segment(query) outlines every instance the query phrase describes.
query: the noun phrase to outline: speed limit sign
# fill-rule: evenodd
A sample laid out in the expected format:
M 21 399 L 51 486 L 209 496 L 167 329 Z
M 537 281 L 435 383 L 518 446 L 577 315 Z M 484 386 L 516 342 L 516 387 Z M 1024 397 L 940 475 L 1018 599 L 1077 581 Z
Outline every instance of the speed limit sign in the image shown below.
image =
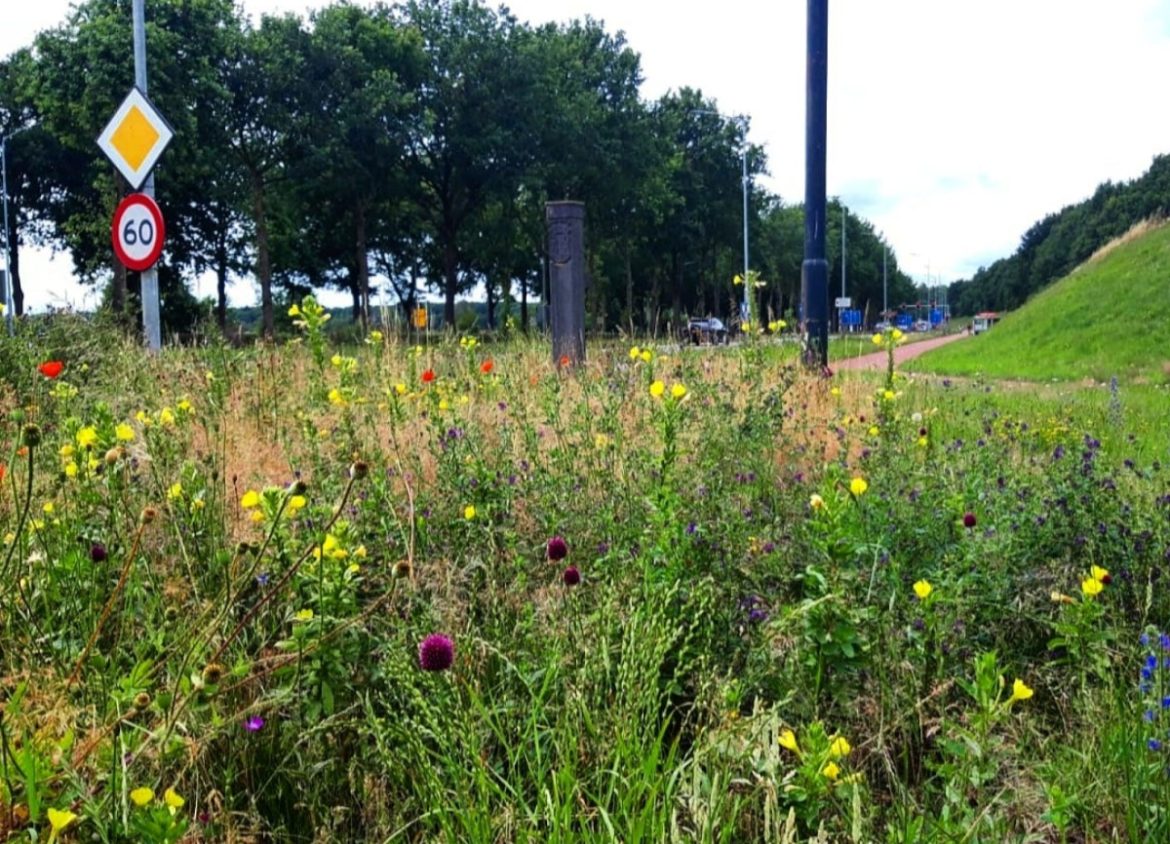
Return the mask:
M 155 201 L 145 194 L 137 193 L 128 196 L 120 203 L 114 214 L 112 230 L 112 240 L 115 254 L 127 269 L 134 271 L 144 271 L 153 266 L 161 255 L 165 234 L 165 226 L 161 211 Z

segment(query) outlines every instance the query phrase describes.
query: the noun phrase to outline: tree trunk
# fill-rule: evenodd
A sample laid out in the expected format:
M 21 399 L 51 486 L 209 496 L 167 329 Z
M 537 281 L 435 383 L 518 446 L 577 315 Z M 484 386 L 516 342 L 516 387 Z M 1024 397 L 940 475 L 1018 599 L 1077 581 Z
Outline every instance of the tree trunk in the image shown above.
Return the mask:
M 257 265 L 256 269 L 258 281 L 261 289 L 262 321 L 262 329 L 264 337 L 271 339 L 274 335 L 274 322 L 268 228 L 267 224 L 264 185 L 263 180 L 259 173 L 252 173 L 252 189 L 253 211 L 256 230 Z
M 487 326 L 490 330 L 495 328 L 495 314 L 496 306 L 495 287 L 489 279 L 485 284 L 487 309 Z
M 355 317 L 364 329 L 368 327 L 369 317 L 369 277 L 367 231 L 366 206 L 364 201 L 358 203 L 355 209 L 355 245 L 356 273 L 355 282 L 356 286 Z
M 8 268 L 10 273 L 13 299 L 14 315 L 18 317 L 24 314 L 24 296 L 21 281 L 19 262 L 19 247 L 17 219 L 19 212 L 17 208 L 11 207 L 14 203 L 10 203 L 10 214 L 8 218 L 8 230 L 5 235 L 5 241 L 8 252 Z
M 216 249 L 216 269 L 217 287 L 216 320 L 221 332 L 226 333 L 226 312 L 227 308 L 226 295 L 226 288 L 228 272 L 228 257 L 226 243 L 226 231 L 220 231 Z
M 446 232 L 444 238 L 443 256 L 444 290 L 444 328 L 449 331 L 454 330 L 455 326 L 455 301 L 458 285 L 458 259 L 453 232 Z

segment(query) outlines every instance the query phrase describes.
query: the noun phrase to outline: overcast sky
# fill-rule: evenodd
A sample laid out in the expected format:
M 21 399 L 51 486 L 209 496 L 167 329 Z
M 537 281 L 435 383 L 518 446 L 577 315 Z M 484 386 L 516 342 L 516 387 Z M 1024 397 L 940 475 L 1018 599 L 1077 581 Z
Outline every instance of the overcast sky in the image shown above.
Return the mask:
M 1014 251 L 1023 232 L 1043 215 L 1088 196 L 1099 182 L 1139 177 L 1156 154 L 1170 152 L 1170 109 L 1165 106 L 1170 69 L 1170 0 L 985 0 L 975 3 L 940 0 L 834 0 L 830 1 L 828 191 L 870 220 L 897 251 L 902 267 L 917 280 L 951 281 Z M 803 200 L 805 4 L 802 0 L 674 0 L 514 0 L 509 6 L 520 19 L 541 22 L 590 15 L 623 32 L 641 58 L 647 99 L 684 86 L 698 87 L 726 113 L 751 116 L 750 139 L 767 150 L 770 173 L 765 186 L 792 202 Z M 32 306 L 85 301 L 70 277 L 70 260 L 25 249 L 21 272 Z M 30 43 L 36 32 L 64 21 L 70 0 L 40 0 L 34 3 L 6 2 L 0 18 L 0 55 Z M 250 15 L 277 10 L 305 11 L 323 5 L 302 0 L 243 0 Z M 249 282 L 234 286 L 232 303 L 243 304 L 255 298 Z M 200 282 L 199 295 L 212 295 L 212 283 Z

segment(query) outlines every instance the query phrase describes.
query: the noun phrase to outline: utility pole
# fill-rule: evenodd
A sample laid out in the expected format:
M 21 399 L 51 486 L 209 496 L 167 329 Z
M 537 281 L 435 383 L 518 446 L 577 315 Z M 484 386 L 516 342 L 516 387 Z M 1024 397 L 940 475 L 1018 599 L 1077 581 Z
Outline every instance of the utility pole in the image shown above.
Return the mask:
M 885 313 L 888 311 L 888 276 L 887 272 L 888 250 L 888 245 L 883 249 L 883 309 L 882 320 L 886 319 Z
M 747 160 L 748 148 L 746 136 L 747 122 L 744 116 L 743 121 L 744 133 L 742 155 L 743 226 L 743 243 L 744 319 L 750 318 L 749 298 L 751 294 L 751 285 L 748 279 L 749 267 L 749 198 L 750 184 L 748 175 Z
M 808 0 L 807 9 L 806 150 L 804 259 L 802 265 L 802 310 L 807 340 L 805 362 L 824 368 L 828 367 L 828 266 L 825 256 L 827 102 L 828 0 Z
M 143 315 L 143 322 L 148 348 L 153 352 L 157 352 L 161 347 L 160 301 L 157 269 L 153 266 L 141 273 L 141 291 Z M 148 96 L 148 79 L 147 74 L 144 0 L 133 0 L 132 12 L 135 83 L 144 96 Z M 152 172 L 147 178 L 142 190 L 144 194 L 153 199 L 155 195 L 154 176 Z
M 841 295 L 842 299 L 846 299 L 846 260 L 847 256 L 846 241 L 846 235 L 848 212 L 843 202 L 842 205 L 841 256 Z M 838 327 L 839 331 L 843 336 L 845 333 L 845 326 L 843 320 L 843 315 L 846 307 L 843 304 L 838 310 Z

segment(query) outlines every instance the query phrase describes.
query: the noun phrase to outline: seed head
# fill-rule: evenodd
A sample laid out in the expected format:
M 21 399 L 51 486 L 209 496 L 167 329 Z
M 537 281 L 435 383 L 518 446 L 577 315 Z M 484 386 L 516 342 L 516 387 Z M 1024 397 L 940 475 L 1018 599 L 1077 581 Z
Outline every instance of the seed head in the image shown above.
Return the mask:
M 355 480 L 361 480 L 367 478 L 369 471 L 369 467 L 367 463 L 363 461 L 355 461 L 350 468 L 350 477 Z
M 31 449 L 37 447 L 41 443 L 42 437 L 41 430 L 38 425 L 30 423 L 24 426 L 22 438 L 23 444 Z
M 225 674 L 225 669 L 223 665 L 219 663 L 210 663 L 203 668 L 201 676 L 204 683 L 208 685 L 213 685 L 218 684 Z
M 141 511 L 140 518 L 141 524 L 146 525 L 150 524 L 155 521 L 158 515 L 158 511 L 156 508 L 148 506 Z
M 404 560 L 397 561 L 393 567 L 393 576 L 398 579 L 409 578 L 413 574 L 412 566 L 409 560 Z

